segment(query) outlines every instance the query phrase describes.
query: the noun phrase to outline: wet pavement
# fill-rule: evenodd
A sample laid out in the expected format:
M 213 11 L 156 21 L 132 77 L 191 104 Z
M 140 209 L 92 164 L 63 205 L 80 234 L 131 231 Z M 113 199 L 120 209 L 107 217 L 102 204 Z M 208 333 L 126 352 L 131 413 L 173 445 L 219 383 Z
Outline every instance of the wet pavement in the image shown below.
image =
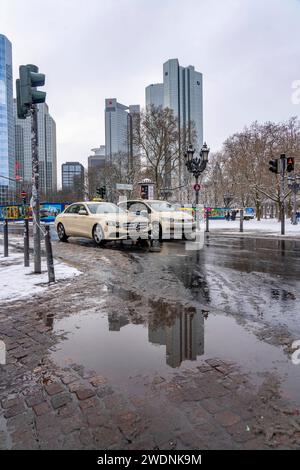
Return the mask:
M 300 444 L 300 366 L 293 365 L 291 358 L 293 340 L 300 339 L 299 300 L 300 242 L 215 235 L 207 237 L 205 248 L 198 252 L 186 251 L 184 242 L 164 243 L 160 253 L 150 253 L 146 248 L 110 245 L 101 250 L 86 240 L 72 240 L 68 243 L 54 243 L 55 256 L 79 268 L 84 273 L 71 283 L 67 281 L 52 286 L 43 297 L 8 303 L 0 308 L 0 336 L 9 344 L 8 364 L 0 367 L 0 396 L 2 407 L 0 422 L 0 447 L 7 448 L 183 448 L 297 448 Z

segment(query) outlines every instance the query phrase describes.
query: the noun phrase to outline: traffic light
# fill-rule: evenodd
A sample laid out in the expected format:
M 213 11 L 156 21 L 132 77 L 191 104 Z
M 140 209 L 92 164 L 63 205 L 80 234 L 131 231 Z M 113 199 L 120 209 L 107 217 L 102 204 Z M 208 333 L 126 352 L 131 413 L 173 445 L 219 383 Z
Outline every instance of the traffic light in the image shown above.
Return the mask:
M 286 170 L 287 172 L 291 172 L 294 171 L 294 158 L 292 157 L 288 157 L 287 160 L 287 166 Z
M 270 160 L 269 163 L 269 171 L 273 172 L 274 173 L 278 174 L 278 159 L 273 159 L 275 160 Z
M 35 88 L 45 85 L 45 75 L 41 73 L 38 73 L 38 67 L 34 65 L 31 64 L 27 65 L 23 65 L 19 67 L 19 74 L 20 78 L 16 81 L 17 99 L 17 108 L 18 118 L 25 119 L 27 115 L 30 108 L 33 104 L 44 103 L 46 98 L 46 92 L 40 91 Z
M 106 194 L 106 186 L 102 186 L 102 187 L 96 189 L 97 194 L 103 199 L 105 198 Z
M 22 201 L 23 205 L 26 205 L 27 199 L 27 193 L 24 191 L 21 192 Z

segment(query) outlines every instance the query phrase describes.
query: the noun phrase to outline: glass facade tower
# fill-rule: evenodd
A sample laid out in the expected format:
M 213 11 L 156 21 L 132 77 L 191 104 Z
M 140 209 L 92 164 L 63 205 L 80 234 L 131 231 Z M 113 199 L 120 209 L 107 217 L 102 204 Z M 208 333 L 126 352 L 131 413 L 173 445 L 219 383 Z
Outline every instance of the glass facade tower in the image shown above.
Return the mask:
M 13 97 L 12 55 L 12 46 L 10 41 L 4 35 L 0 34 L 0 204 L 4 204 L 9 202 L 13 202 L 15 198 L 15 190 L 16 186 L 15 179 L 15 160 L 14 137 Z

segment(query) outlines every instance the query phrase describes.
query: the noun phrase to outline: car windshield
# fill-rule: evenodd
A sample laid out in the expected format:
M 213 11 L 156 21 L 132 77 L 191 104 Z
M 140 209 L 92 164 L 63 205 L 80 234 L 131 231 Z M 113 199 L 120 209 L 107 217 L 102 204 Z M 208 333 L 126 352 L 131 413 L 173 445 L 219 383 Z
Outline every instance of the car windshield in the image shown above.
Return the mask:
M 99 204 L 94 203 L 92 204 L 87 204 L 89 210 L 92 214 L 96 214 L 115 213 L 124 212 L 123 209 L 120 208 L 114 204 L 110 203 L 97 203 Z
M 156 211 L 160 212 L 164 212 L 175 211 L 176 209 L 176 207 L 169 203 L 165 201 L 148 202 L 149 205 Z

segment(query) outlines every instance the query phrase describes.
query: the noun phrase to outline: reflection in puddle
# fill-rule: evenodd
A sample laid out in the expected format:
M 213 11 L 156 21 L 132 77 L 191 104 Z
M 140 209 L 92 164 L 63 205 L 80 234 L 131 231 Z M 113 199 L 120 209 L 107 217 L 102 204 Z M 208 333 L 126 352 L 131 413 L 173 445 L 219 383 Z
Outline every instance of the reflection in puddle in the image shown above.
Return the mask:
M 160 308 L 149 319 L 149 323 L 131 324 L 125 314 L 106 315 L 95 311 L 83 312 L 54 322 L 54 331 L 67 333 L 67 339 L 61 341 L 56 350 L 52 352 L 52 359 L 62 367 L 72 363 L 77 363 L 106 377 L 112 385 L 128 388 L 134 387 L 134 382 L 129 379 L 136 376 L 151 378 L 158 374 L 167 376 L 181 368 L 196 368 L 206 359 L 215 357 L 240 364 L 258 385 L 261 382 L 264 374 L 276 373 L 283 382 L 283 391 L 297 402 L 300 383 L 300 367 L 294 366 L 290 360 L 279 348 L 262 342 L 253 334 L 237 323 L 232 317 L 210 314 L 205 321 L 202 313 L 190 308 L 185 310 L 176 305 L 168 308 L 167 304 L 163 308 L 169 313 L 165 316 Z
M 189 360 L 193 361 L 197 360 L 197 356 L 200 356 L 204 354 L 204 316 L 194 311 L 186 313 L 180 312 L 174 319 L 173 323 L 170 325 L 159 326 L 152 323 L 148 324 L 148 339 L 150 343 L 165 346 L 166 350 L 166 364 L 173 368 L 179 367 L 183 361 Z

